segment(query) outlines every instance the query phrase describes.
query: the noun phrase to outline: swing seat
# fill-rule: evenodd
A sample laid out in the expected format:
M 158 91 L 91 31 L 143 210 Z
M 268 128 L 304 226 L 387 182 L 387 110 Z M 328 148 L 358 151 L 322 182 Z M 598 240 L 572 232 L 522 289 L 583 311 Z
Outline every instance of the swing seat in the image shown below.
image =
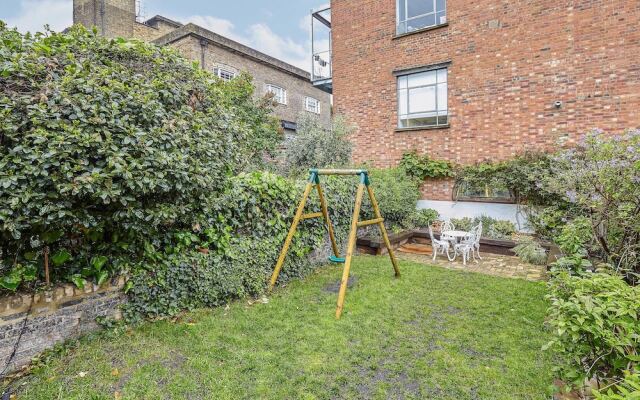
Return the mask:
M 333 255 L 329 257 L 329 261 L 333 263 L 345 263 L 345 258 L 337 257 L 334 255 Z

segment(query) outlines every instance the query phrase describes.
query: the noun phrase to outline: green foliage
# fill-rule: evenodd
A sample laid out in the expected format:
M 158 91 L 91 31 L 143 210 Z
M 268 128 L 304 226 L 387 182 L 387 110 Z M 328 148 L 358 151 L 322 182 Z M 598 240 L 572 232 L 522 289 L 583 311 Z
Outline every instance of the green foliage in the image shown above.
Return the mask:
M 579 217 L 565 225 L 562 229 L 560 234 L 555 238 L 555 242 L 563 253 L 563 257 L 557 260 L 553 265 L 554 268 L 566 269 L 572 272 L 580 272 L 592 266 L 591 262 L 588 258 L 589 255 L 585 245 L 590 242 L 592 237 L 591 224 L 589 220 L 585 217 Z
M 227 179 L 258 160 L 277 145 L 275 128 L 267 103 L 254 101 L 252 83 L 246 75 L 226 84 L 180 57 L 176 52 L 141 42 L 102 38 L 77 26 L 67 34 L 54 33 L 26 35 L 0 27 L 0 199 L 0 271 L 7 276 L 4 287 L 14 291 L 21 265 L 36 265 L 41 278 L 45 247 L 49 247 L 52 279 L 70 281 L 82 286 L 86 278 L 101 283 L 117 271 L 122 271 L 140 260 L 145 239 L 158 245 L 175 240 L 172 233 L 188 230 L 208 213 L 204 207 L 227 186 Z
M 462 168 L 458 173 L 456 179 L 458 185 L 470 185 L 474 187 L 482 187 L 487 186 L 497 188 L 506 188 L 515 198 L 518 203 L 534 206 L 545 206 L 559 203 L 560 196 L 548 190 L 543 183 L 544 179 L 550 174 L 552 159 L 549 154 L 528 152 L 503 162 L 487 162 Z
M 306 113 L 299 116 L 297 133 L 286 146 L 284 153 L 284 161 L 279 168 L 289 175 L 298 174 L 312 168 L 342 167 L 347 166 L 351 162 L 352 144 L 348 139 L 353 130 L 342 117 L 334 117 L 330 129 L 325 128 L 318 117 Z
M 161 249 L 148 243 L 144 260 L 134 268 L 127 292 L 129 299 L 126 309 L 126 317 L 130 320 L 171 316 L 185 309 L 216 306 L 240 297 L 258 295 L 264 291 L 267 278 L 275 264 L 303 190 L 302 183 L 266 172 L 241 173 L 233 178 L 225 192 L 208 207 L 213 213 L 190 231 L 176 233 L 177 240 Z M 307 275 L 315 265 L 309 258 L 313 251 L 322 247 L 325 241 L 325 229 L 320 219 L 302 221 L 293 241 L 279 279 L 284 282 Z M 323 183 L 330 206 L 330 216 L 339 239 L 345 239 L 351 216 L 349 210 L 354 201 L 353 186 L 329 177 Z M 318 198 L 312 195 L 307 212 L 320 211 Z
M 594 391 L 595 399 L 598 400 L 640 400 L 640 372 L 633 373 L 629 371 L 625 371 L 624 377 L 622 381 L 617 383 L 606 390 Z
M 458 219 L 452 218 L 451 221 L 457 229 L 465 231 L 471 231 L 472 228 L 480 223 L 483 225 L 483 232 L 482 236 L 487 238 L 509 240 L 516 232 L 516 227 L 512 222 L 504 220 L 498 220 L 482 214 L 481 216 L 473 218 L 466 217 Z
M 412 227 L 412 219 L 415 214 L 417 201 L 421 198 L 418 183 L 415 179 L 407 175 L 403 168 L 390 168 L 388 169 L 375 169 L 370 171 L 370 181 L 383 216 L 388 227 L 395 231 L 398 228 L 407 228 Z M 363 206 L 363 213 L 368 218 L 374 218 L 373 211 L 368 196 L 365 195 Z
M 429 155 L 419 155 L 416 150 L 412 152 L 404 153 L 400 162 L 400 167 L 404 169 L 408 175 L 412 176 L 422 181 L 428 178 L 435 179 L 439 179 L 456 176 L 453 165 L 449 162 L 444 160 L 432 160 Z
M 418 210 L 415 210 L 411 217 L 411 221 L 413 226 L 419 228 L 426 228 L 428 227 L 439 218 L 439 214 L 436 210 L 432 209 L 422 209 Z
M 514 253 L 521 259 L 525 262 L 537 265 L 545 265 L 547 260 L 547 253 L 545 249 L 534 239 L 527 236 L 522 238 L 518 244 L 513 249 Z
M 640 348 L 640 287 L 629 286 L 620 275 L 601 272 L 576 276 L 565 270 L 554 275 L 549 284 L 549 293 L 548 298 L 551 303 L 548 313 L 548 322 L 555 337 L 546 347 L 551 349 L 563 359 L 564 363 L 559 364 L 557 371 L 562 379 L 579 387 L 588 379 L 595 378 L 610 384 L 623 375 L 623 371 L 635 368 L 640 360 L 638 352 Z
M 571 204 L 574 210 L 573 215 L 568 215 L 567 220 L 577 215 L 588 219 L 593 235 L 589 252 L 626 273 L 627 280 L 631 283 L 637 283 L 637 274 L 640 270 L 640 196 L 640 130 L 633 130 L 620 135 L 606 135 L 598 130 L 585 136 L 576 148 L 562 152 L 555 157 L 550 175 L 547 179 L 547 186 L 565 201 Z

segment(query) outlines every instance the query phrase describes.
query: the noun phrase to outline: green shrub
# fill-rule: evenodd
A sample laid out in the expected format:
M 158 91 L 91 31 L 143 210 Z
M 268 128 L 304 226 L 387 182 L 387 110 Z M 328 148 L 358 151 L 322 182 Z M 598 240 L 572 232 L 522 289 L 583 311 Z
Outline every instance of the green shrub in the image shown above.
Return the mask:
M 407 174 L 418 179 L 420 182 L 427 178 L 436 179 L 451 177 L 455 176 L 454 166 L 450 162 L 443 160 L 434 160 L 429 157 L 429 155 L 420 155 L 415 151 L 403 154 L 402 158 L 400 162 L 400 167 L 404 169 Z
M 278 257 L 302 194 L 304 182 L 285 178 L 268 172 L 241 173 L 231 179 L 229 188 L 208 207 L 213 213 L 191 230 L 179 233 L 172 246 L 161 248 L 147 245 L 144 261 L 134 268 L 128 289 L 127 318 L 134 320 L 140 317 L 153 318 L 171 316 L 185 309 L 216 306 L 237 298 L 262 293 Z M 304 276 L 317 265 L 310 257 L 313 252 L 323 248 L 327 239 L 326 231 L 321 219 L 304 220 L 300 224 L 279 278 L 280 283 Z M 330 216 L 339 241 L 344 244 L 351 217 L 350 210 L 354 201 L 355 186 L 335 177 L 325 177 L 323 183 L 330 208 Z M 317 195 L 312 195 L 306 209 L 307 213 L 320 211 Z M 320 253 L 317 261 L 326 262 Z M 209 252 L 202 255 L 199 251 Z
M 525 237 L 520 240 L 519 244 L 514 247 L 513 250 L 516 255 L 525 262 L 537 265 L 545 265 L 547 260 L 547 252 L 537 241 L 530 237 Z
M 575 273 L 584 271 L 592 266 L 586 246 L 592 239 L 591 223 L 586 217 L 579 217 L 568 223 L 562 228 L 560 233 L 554 240 L 562 252 L 562 257 L 553 264 L 554 269 L 563 269 Z
M 595 378 L 606 384 L 612 383 L 623 375 L 623 371 L 632 370 L 638 366 L 640 343 L 640 287 L 629 286 L 621 276 L 602 272 L 576 276 L 563 271 L 554 275 L 549 284 L 549 293 L 548 298 L 551 303 L 548 313 L 548 323 L 555 337 L 546 347 L 561 357 L 562 361 L 557 369 L 560 378 L 579 387 L 587 380 Z
M 174 240 L 174 233 L 190 229 L 208 211 L 202 208 L 227 186 L 227 179 L 276 146 L 276 129 L 267 104 L 254 101 L 252 83 L 246 75 L 226 84 L 179 56 L 175 51 L 136 41 L 106 39 L 75 26 L 68 34 L 24 35 L 0 25 L 0 207 L 0 273 L 4 289 L 15 290 L 20 283 L 30 279 L 34 269 L 38 278 L 43 278 L 43 253 L 49 249 L 53 280 L 67 280 L 82 286 L 87 278 L 100 283 L 112 275 L 128 268 L 139 260 L 145 239 L 159 246 Z
M 283 155 L 284 161 L 279 168 L 288 175 L 298 174 L 312 168 L 344 167 L 351 163 L 352 143 L 348 140 L 348 136 L 353 130 L 342 117 L 334 117 L 330 129 L 325 128 L 318 117 L 306 113 L 299 116 L 297 133 L 287 144 Z
M 551 173 L 545 183 L 556 195 L 561 196 L 563 201 L 572 205 L 572 213 L 564 218 L 570 220 L 578 216 L 588 219 L 592 234 L 587 249 L 592 257 L 596 257 L 625 271 L 627 280 L 633 284 L 637 283 L 640 270 L 640 220 L 638 213 L 640 206 L 640 130 L 631 130 L 619 135 L 608 135 L 601 131 L 595 131 L 587 135 L 572 149 L 559 153 L 553 160 Z
M 624 379 L 611 387 L 603 390 L 594 392 L 595 398 L 597 400 L 640 400 L 640 372 L 633 373 L 629 371 L 625 371 Z
M 370 178 L 373 190 L 377 200 L 386 224 L 390 229 L 395 230 L 403 228 L 408 228 L 412 226 L 411 218 L 415 214 L 417 203 L 420 198 L 420 193 L 418 183 L 414 178 L 407 176 L 404 170 L 400 168 L 391 168 L 387 169 L 374 169 L 370 171 Z M 373 218 L 373 211 L 368 198 L 365 193 L 363 207 L 363 214 L 368 218 Z
M 415 210 L 411 217 L 412 226 L 419 228 L 426 228 L 428 227 L 439 218 L 439 214 L 436 210 L 432 209 L 421 209 L 419 210 Z
M 494 239 L 510 239 L 516 232 L 516 227 L 512 222 L 504 220 L 498 220 L 488 216 L 484 215 L 474 218 L 467 217 L 456 219 L 452 217 L 451 221 L 458 230 L 469 231 L 480 223 L 483 225 L 483 235 L 481 236 Z

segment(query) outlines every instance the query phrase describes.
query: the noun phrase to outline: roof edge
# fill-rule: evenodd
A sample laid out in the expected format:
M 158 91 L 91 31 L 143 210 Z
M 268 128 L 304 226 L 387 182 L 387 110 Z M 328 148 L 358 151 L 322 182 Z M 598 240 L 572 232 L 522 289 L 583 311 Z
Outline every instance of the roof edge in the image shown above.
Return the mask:
M 254 60 L 273 67 L 307 81 L 310 81 L 311 77 L 310 73 L 300 68 L 266 54 L 202 27 L 192 23 L 188 23 L 152 41 L 152 43 L 159 45 L 168 45 L 188 35 L 192 35 L 202 40 L 203 39 L 213 44 L 242 54 Z

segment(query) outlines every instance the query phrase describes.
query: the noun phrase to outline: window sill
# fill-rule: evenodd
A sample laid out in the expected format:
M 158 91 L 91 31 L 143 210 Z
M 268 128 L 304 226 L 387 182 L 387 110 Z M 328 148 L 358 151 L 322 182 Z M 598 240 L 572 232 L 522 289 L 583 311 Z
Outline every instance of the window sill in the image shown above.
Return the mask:
M 442 28 L 446 27 L 450 24 L 447 22 L 442 24 L 431 26 L 413 31 L 405 33 L 399 34 L 394 35 L 392 39 L 394 40 L 399 39 L 404 37 L 422 33 L 425 32 Z
M 447 124 L 445 125 L 432 126 L 420 127 L 396 128 L 394 132 L 408 132 L 415 131 L 432 130 L 445 129 L 449 129 L 451 124 Z

